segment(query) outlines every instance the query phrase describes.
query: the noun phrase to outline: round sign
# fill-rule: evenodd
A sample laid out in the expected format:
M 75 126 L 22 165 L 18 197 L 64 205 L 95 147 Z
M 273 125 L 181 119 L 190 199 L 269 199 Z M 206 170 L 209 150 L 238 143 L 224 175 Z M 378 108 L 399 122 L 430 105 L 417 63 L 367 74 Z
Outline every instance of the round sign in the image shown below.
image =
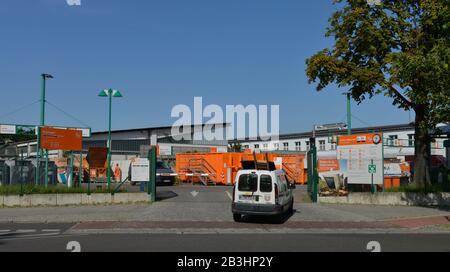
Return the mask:
M 375 136 L 374 134 L 373 140 L 374 144 L 379 144 L 381 142 L 381 138 L 380 135 L 376 134 Z

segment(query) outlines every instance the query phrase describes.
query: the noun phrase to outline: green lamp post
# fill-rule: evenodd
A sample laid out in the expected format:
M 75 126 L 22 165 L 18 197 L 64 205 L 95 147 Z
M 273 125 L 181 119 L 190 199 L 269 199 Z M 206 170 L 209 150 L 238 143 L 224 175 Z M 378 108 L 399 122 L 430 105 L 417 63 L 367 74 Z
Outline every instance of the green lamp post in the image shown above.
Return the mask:
M 111 136 L 112 106 L 112 98 L 119 98 L 123 97 L 120 91 L 112 89 L 105 89 L 100 92 L 98 96 L 101 97 L 108 97 L 109 99 L 109 115 L 108 119 L 109 119 L 108 140 L 107 144 L 108 152 L 108 159 L 107 157 L 108 163 L 107 174 L 108 190 L 111 190 Z

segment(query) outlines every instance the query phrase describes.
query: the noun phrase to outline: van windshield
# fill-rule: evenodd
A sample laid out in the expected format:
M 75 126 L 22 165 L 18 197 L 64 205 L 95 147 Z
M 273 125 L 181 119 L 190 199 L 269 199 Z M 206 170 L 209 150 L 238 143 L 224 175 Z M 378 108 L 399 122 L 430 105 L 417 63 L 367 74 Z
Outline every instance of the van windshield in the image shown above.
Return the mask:
M 257 190 L 257 188 L 258 176 L 253 174 L 244 174 L 239 177 L 238 191 L 251 192 L 256 192 Z

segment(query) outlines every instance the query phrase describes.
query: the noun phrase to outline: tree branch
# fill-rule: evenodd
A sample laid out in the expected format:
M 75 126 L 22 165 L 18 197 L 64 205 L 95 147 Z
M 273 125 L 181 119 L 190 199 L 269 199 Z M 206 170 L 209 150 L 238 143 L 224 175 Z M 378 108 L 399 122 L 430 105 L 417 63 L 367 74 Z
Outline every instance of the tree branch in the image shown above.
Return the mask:
M 415 106 L 415 104 L 414 103 L 410 101 L 394 87 L 392 86 L 388 86 L 389 90 L 393 93 L 394 93 L 394 96 L 402 101 L 402 103 L 406 105 L 411 108 Z

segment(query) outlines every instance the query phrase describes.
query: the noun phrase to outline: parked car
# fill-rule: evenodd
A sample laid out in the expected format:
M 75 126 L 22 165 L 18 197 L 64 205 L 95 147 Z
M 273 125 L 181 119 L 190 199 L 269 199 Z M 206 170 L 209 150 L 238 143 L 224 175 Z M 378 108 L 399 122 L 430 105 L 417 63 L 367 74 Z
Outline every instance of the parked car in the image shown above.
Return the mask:
M 157 171 L 156 184 L 158 186 L 163 186 L 165 185 L 172 186 L 175 184 L 175 180 L 176 180 L 174 175 L 175 173 L 167 164 L 159 160 L 156 164 L 156 173 Z M 135 185 L 139 182 L 133 181 L 135 182 L 131 182 L 131 185 Z M 129 175 L 131 180 L 131 169 Z
M 275 216 L 281 217 L 283 214 L 293 212 L 294 197 L 293 196 L 293 189 L 295 189 L 295 184 L 289 182 L 284 171 L 282 170 L 269 171 L 265 170 L 242 170 L 237 173 L 235 185 L 233 191 L 232 210 L 234 221 L 240 222 L 243 215 L 252 215 Z

